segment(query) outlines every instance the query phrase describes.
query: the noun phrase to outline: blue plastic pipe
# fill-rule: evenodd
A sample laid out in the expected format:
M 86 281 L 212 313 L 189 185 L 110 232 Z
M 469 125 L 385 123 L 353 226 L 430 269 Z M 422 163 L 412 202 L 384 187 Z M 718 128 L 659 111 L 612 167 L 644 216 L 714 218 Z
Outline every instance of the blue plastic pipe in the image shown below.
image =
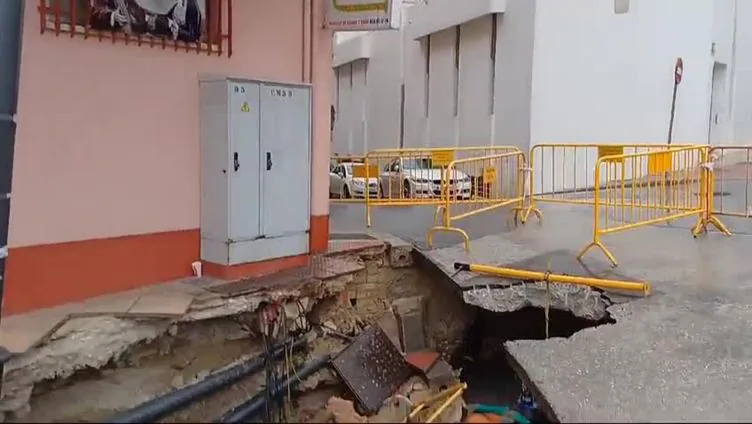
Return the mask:
M 223 414 L 216 422 L 221 423 L 245 423 L 255 416 L 267 402 L 266 394 L 263 390 L 247 401 L 237 406 Z M 293 386 L 314 373 L 329 363 L 331 359 L 331 355 L 325 355 L 309 362 L 295 372 L 295 374 L 274 388 L 271 392 L 271 397 L 276 397 L 289 387 Z
M 209 376 L 193 384 L 178 389 L 141 404 L 117 415 L 104 422 L 111 423 L 140 423 L 153 422 L 185 407 L 233 384 L 248 376 L 258 372 L 264 365 L 264 359 L 262 355 L 228 369 Z M 308 344 L 308 336 L 306 335 L 294 341 L 288 348 L 298 349 Z M 278 358 L 284 351 L 284 344 L 273 347 L 272 356 Z

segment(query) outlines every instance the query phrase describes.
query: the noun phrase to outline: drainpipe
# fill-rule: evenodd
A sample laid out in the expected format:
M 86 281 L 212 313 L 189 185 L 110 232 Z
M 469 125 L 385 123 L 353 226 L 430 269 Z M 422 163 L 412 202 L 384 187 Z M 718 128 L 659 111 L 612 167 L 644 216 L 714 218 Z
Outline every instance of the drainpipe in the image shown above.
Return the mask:
M 301 82 L 306 82 L 307 75 L 306 70 L 306 56 L 307 48 L 306 50 L 307 33 L 306 29 L 307 29 L 306 21 L 307 13 L 307 0 L 301 0 L 301 35 L 302 33 L 301 42 Z
M 728 116 L 731 123 L 731 133 L 728 139 L 734 142 L 736 141 L 736 121 L 735 117 L 736 107 L 736 97 L 737 61 L 737 42 L 739 5 L 738 0 L 734 0 L 733 5 L 733 23 L 730 68 L 731 67 L 729 89 L 729 95 Z
M 22 24 L 22 18 L 24 7 L 24 0 L 1 0 L 0 5 L 0 317 L 2 313 L 2 304 L 7 250 L 13 160 L 16 129 L 15 117 L 17 110 Z M 4 348 L 0 348 L 0 363 L 4 363 L 8 358 L 7 352 Z

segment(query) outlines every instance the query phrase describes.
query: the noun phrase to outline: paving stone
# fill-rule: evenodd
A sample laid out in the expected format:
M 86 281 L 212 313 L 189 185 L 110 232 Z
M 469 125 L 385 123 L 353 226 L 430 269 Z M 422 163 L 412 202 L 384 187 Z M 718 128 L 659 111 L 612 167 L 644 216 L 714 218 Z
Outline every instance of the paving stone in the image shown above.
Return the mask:
M 418 312 L 414 312 L 404 315 L 397 316 L 400 327 L 400 337 L 404 352 L 409 353 L 426 350 L 426 344 L 424 328 L 423 314 Z
M 429 351 L 421 351 L 419 352 L 414 352 L 407 354 L 406 359 L 411 365 L 425 375 L 434 365 L 438 360 L 440 356 L 438 353 Z
M 159 316 L 171 316 L 178 317 L 183 315 L 189 308 L 194 298 L 193 294 L 176 292 L 171 293 L 167 292 L 146 293 L 139 297 L 135 304 L 128 310 L 128 315 Z
M 458 382 L 453 369 L 446 361 L 440 359 L 430 368 L 426 374 L 426 378 L 431 389 L 440 389 L 443 387 L 449 387 Z

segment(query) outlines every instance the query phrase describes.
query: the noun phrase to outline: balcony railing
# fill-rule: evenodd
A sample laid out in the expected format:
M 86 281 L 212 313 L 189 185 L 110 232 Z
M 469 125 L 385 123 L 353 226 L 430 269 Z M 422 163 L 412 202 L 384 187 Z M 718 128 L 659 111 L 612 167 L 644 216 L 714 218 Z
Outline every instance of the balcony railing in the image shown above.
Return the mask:
M 52 33 L 58 36 L 82 37 L 86 39 L 109 40 L 113 43 L 121 42 L 128 44 L 219 56 L 232 56 L 232 0 L 180 0 L 155 2 L 130 0 L 39 0 L 40 28 L 41 33 Z

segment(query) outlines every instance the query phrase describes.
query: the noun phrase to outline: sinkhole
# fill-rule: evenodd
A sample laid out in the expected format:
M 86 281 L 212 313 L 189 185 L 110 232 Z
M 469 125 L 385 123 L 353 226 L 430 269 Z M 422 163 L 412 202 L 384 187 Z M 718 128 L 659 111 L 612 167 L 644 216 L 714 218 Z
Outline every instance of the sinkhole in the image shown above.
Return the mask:
M 504 342 L 516 340 L 546 340 L 546 321 L 544 309 L 530 306 L 511 312 L 494 312 L 479 308 L 472 323 L 464 335 L 463 342 L 452 357 L 452 368 L 461 369 L 460 379 L 469 385 L 465 395 L 465 402 L 469 405 L 476 404 L 497 405 L 515 407 L 522 392 L 523 380 L 516 373 L 508 359 Z M 599 320 L 595 320 L 578 317 L 569 311 L 549 309 L 549 337 L 569 337 L 581 330 L 602 325 L 615 323 L 614 319 L 607 315 Z M 542 408 L 538 408 L 538 412 L 532 416 L 533 422 L 550 422 Z M 535 399 L 539 405 L 546 402 L 541 399 Z

